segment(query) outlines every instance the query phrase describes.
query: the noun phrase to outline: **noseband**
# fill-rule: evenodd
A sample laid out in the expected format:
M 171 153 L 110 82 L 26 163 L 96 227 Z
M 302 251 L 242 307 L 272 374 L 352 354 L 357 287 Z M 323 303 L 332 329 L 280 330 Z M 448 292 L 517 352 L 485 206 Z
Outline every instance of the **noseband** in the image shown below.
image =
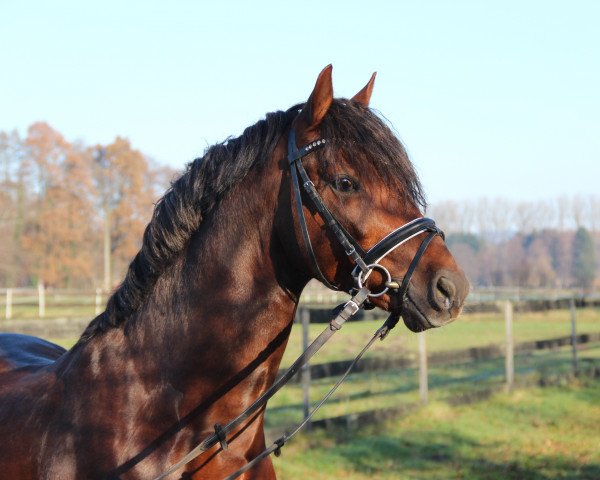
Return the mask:
M 287 433 L 237 471 L 228 476 L 227 480 L 235 479 L 272 453 L 278 454 L 285 443 L 308 423 L 314 414 L 335 391 L 348 375 L 355 365 L 376 339 L 383 339 L 399 320 L 408 292 L 410 280 L 426 249 L 436 235 L 445 236 L 432 219 L 419 217 L 392 231 L 367 251 L 347 232 L 326 206 L 302 164 L 302 158 L 327 144 L 327 139 L 319 139 L 299 149 L 296 144 L 295 133 L 293 127 L 288 134 L 288 156 L 298 218 L 307 252 L 316 278 L 332 290 L 340 290 L 340 287 L 330 282 L 320 270 L 311 242 L 304 213 L 299 177 L 305 191 L 324 220 L 327 228 L 333 233 L 355 266 L 351 274 L 354 286 L 350 291 L 353 298 L 335 310 L 334 317 L 326 328 L 282 375 L 246 409 L 226 425 L 215 424 L 215 433 L 206 438 L 179 461 L 153 480 L 162 480 L 188 463 L 197 456 L 218 444 L 225 451 L 228 447 L 227 436 L 265 405 L 269 399 L 291 379 L 348 319 L 364 307 L 369 298 L 378 297 L 391 290 L 395 292 L 398 302 L 388 318 L 354 359 L 343 375 L 303 421 L 291 433 Z M 424 232 L 428 232 L 416 252 L 400 284 L 392 280 L 391 274 L 380 262 L 393 251 L 414 237 Z M 372 293 L 365 284 L 370 274 L 376 270 L 381 271 L 386 281 L 381 292 Z
M 436 235 L 444 236 L 442 230 L 438 228 L 433 220 L 425 217 L 419 217 L 394 230 L 366 251 L 361 246 L 344 228 L 327 207 L 309 177 L 302 163 L 303 158 L 326 145 L 327 139 L 318 139 L 299 149 L 296 143 L 295 129 L 291 128 L 288 137 L 288 157 L 297 213 L 306 250 L 311 263 L 314 275 L 327 287 L 334 290 L 340 290 L 339 286 L 329 281 L 322 272 L 312 247 L 304 213 L 299 177 L 301 179 L 304 190 L 323 219 L 327 228 L 333 233 L 343 248 L 346 254 L 355 265 L 351 274 L 355 291 L 363 287 L 367 279 L 375 269 L 381 272 L 386 281 L 382 291 L 374 293 L 369 291 L 368 297 L 379 297 L 393 289 L 398 300 L 396 310 L 400 313 L 407 297 L 410 280 L 422 256 L 430 243 Z M 390 272 L 380 262 L 388 255 L 400 246 L 418 235 L 427 232 L 411 262 L 400 284 L 393 281 Z

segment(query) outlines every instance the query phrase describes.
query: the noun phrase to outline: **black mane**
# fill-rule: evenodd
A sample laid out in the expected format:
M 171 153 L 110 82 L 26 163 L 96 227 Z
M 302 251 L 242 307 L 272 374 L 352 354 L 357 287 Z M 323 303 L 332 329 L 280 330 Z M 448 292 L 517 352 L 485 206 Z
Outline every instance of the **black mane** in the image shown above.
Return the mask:
M 141 249 L 130 264 L 124 280 L 108 300 L 107 309 L 91 322 L 81 337 L 81 341 L 85 341 L 97 333 L 120 325 L 139 309 L 168 265 L 186 248 L 192 236 L 198 229 L 203 219 L 232 187 L 246 176 L 250 169 L 269 158 L 279 140 L 289 127 L 302 105 L 296 105 L 288 110 L 269 113 L 266 118 L 249 127 L 238 138 L 232 138 L 208 148 L 203 156 L 189 163 L 185 172 L 171 186 L 155 207 L 152 218 L 145 230 Z M 321 125 L 321 134 L 334 146 L 348 152 L 362 152 L 359 156 L 347 155 L 347 160 L 359 162 L 359 157 L 368 156 L 375 165 L 377 173 L 385 183 L 400 189 L 408 199 L 417 205 L 426 206 L 421 185 L 403 146 L 385 123 L 372 111 L 355 102 L 337 98 L 333 103 Z M 334 160 L 323 154 L 328 161 Z

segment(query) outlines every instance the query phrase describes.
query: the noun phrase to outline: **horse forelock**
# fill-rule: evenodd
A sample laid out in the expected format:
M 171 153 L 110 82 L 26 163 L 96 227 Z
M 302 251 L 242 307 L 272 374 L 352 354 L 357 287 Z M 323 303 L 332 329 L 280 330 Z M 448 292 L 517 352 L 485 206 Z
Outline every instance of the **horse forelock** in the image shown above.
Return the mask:
M 379 114 L 357 102 L 338 98 L 332 105 L 321 126 L 321 136 L 330 139 L 333 152 L 340 148 L 345 153 L 344 158 L 355 169 L 360 172 L 361 176 L 394 189 L 412 203 L 419 208 L 424 209 L 427 203 L 421 183 L 415 170 L 402 143 L 384 119 Z M 335 161 L 335 157 L 330 160 Z
M 267 114 L 266 118 L 247 128 L 239 137 L 231 138 L 207 148 L 203 156 L 189 163 L 184 173 L 175 181 L 155 206 L 152 217 L 144 232 L 142 246 L 130 264 L 124 280 L 109 298 L 106 310 L 94 319 L 83 333 L 80 341 L 87 341 L 98 333 L 123 324 L 139 309 L 154 287 L 158 279 L 167 268 L 186 248 L 192 236 L 199 228 L 206 215 L 211 212 L 229 190 L 244 178 L 253 167 L 267 161 L 281 137 L 289 127 L 303 104 L 298 104 L 285 111 L 279 111 Z M 372 111 L 353 101 L 336 98 L 321 125 L 321 135 L 331 141 L 333 146 L 349 152 L 358 148 L 364 155 L 345 155 L 350 161 L 359 162 L 361 157 L 367 157 L 373 164 L 377 176 L 389 185 L 399 186 L 407 197 L 417 205 L 426 206 L 421 185 L 402 144 L 380 117 Z

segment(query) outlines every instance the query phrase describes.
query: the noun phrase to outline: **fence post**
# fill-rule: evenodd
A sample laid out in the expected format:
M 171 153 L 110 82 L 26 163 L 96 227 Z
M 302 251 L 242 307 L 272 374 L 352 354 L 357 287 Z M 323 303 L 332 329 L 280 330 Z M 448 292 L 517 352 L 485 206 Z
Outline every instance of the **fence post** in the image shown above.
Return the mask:
M 7 288 L 6 291 L 6 304 L 5 309 L 6 307 L 5 313 L 5 317 L 7 320 L 12 318 L 12 297 L 13 291 L 12 293 L 12 288 Z
M 506 387 L 509 392 L 513 390 L 514 382 L 514 350 L 513 327 L 513 303 L 508 299 L 505 303 L 504 313 L 505 317 L 506 342 L 505 363 Z
M 95 301 L 95 315 L 97 315 L 100 313 L 101 307 L 101 303 L 102 299 L 101 297 L 102 289 L 98 288 L 96 288 Z
M 301 377 L 303 393 L 303 418 L 305 419 L 309 416 L 310 404 L 309 391 L 311 379 L 310 367 L 309 363 L 302 366 L 301 373 L 302 371 Z M 307 349 L 309 344 L 309 334 L 310 310 L 306 307 L 301 309 L 300 313 L 302 325 L 302 348 L 304 352 Z M 305 427 L 310 428 L 310 423 Z
M 42 318 L 45 316 L 45 294 L 44 285 L 42 281 L 41 280 L 38 284 L 38 291 L 39 313 L 39 317 Z
M 576 323 L 576 308 L 575 299 L 571 297 L 570 302 L 570 309 L 571 331 L 572 359 L 573 369 L 574 376 L 578 374 L 578 367 L 577 346 Z
M 426 340 L 425 331 L 417 333 L 418 341 L 419 367 L 419 390 L 420 402 L 423 404 L 427 404 L 428 400 L 428 368 L 427 361 Z

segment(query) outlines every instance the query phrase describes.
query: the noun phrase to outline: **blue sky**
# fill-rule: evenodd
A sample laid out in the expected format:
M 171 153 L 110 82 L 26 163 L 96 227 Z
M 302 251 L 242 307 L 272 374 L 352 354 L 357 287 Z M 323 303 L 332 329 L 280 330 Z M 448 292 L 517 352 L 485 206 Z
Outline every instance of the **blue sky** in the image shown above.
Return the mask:
M 379 72 L 372 103 L 391 122 L 410 152 L 431 201 L 503 197 L 515 200 L 546 199 L 560 195 L 597 194 L 600 171 L 600 2 L 505 1 L 499 2 L 434 1 L 182 2 L 52 1 L 1 0 L 0 9 L 0 130 L 24 130 L 34 121 L 45 120 L 71 140 L 80 139 L 89 144 L 109 142 L 118 134 L 130 138 L 135 147 L 158 160 L 178 168 L 202 153 L 207 145 L 239 133 L 266 113 L 306 99 L 321 68 L 332 62 L 336 96 L 351 96 L 364 85 L 373 71 Z

